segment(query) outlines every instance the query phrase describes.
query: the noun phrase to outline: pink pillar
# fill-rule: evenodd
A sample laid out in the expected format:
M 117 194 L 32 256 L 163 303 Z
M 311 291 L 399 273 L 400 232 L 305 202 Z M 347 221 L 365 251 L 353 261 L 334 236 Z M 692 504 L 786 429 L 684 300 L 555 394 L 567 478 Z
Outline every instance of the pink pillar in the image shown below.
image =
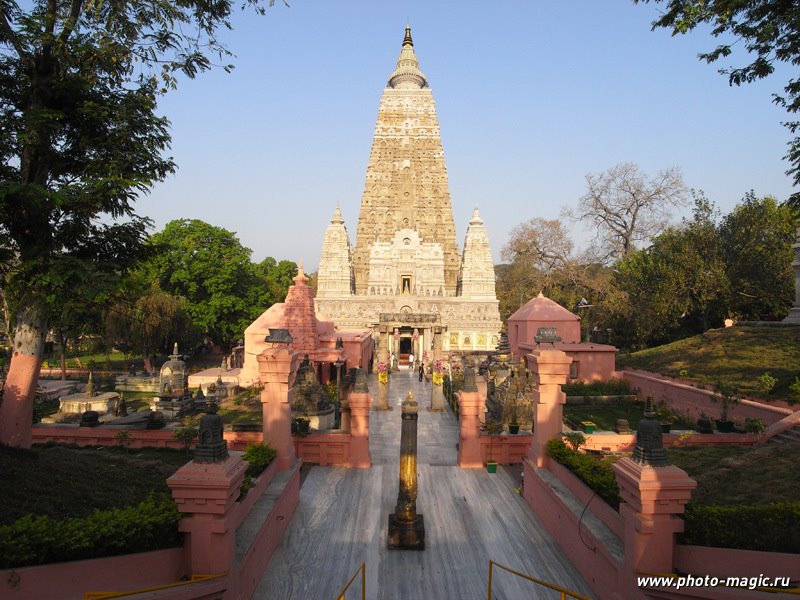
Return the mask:
M 546 445 L 549 440 L 560 438 L 563 427 L 563 405 L 566 401 L 566 396 L 561 389 L 561 385 L 566 382 L 569 372 L 569 366 L 572 361 L 564 352 L 556 350 L 537 350 L 527 356 L 528 364 L 538 388 L 533 393 L 533 400 L 535 407 L 535 417 L 532 443 L 528 456 L 537 467 L 544 467 L 546 462 Z
M 349 466 L 356 468 L 368 468 L 372 465 L 369 449 L 369 414 L 372 401 L 371 394 L 367 391 L 357 392 L 351 391 L 349 395 L 350 417 L 350 453 Z
M 189 462 L 167 479 L 173 497 L 184 517 L 179 524 L 180 531 L 186 533 L 185 547 L 189 556 L 191 574 L 209 574 L 230 571 L 234 564 L 235 552 L 235 531 L 231 523 L 232 517 L 231 513 L 239 496 L 247 465 L 236 452 L 220 463 L 203 463 Z
M 289 401 L 289 391 L 290 379 L 296 370 L 298 356 L 293 350 L 285 345 L 272 344 L 273 347 L 268 347 L 257 357 L 261 382 L 263 386 L 261 394 L 264 440 L 277 450 L 278 470 L 288 470 L 296 460 L 291 434 L 291 409 Z
M 622 501 L 619 511 L 624 520 L 624 565 L 621 571 L 621 591 L 628 591 L 627 598 L 641 593 L 636 584 L 636 573 L 672 573 L 676 534 L 683 531 L 684 521 L 676 515 L 682 514 L 694 488 L 698 484 L 686 472 L 675 466 L 654 467 L 640 464 L 628 458 L 623 458 L 613 465 Z
M 458 393 L 460 421 L 460 436 L 458 450 L 458 463 L 460 468 L 479 468 L 483 466 L 483 459 L 481 455 L 480 430 L 480 412 L 484 409 L 485 399 L 478 391 L 462 391 Z

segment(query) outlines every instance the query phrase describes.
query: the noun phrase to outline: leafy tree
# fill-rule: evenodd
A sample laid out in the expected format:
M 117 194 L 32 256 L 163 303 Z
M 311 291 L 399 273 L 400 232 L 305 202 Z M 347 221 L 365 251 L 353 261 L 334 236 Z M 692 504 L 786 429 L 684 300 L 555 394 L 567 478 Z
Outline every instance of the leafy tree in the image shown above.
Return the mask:
M 152 357 L 157 351 L 171 351 L 173 342 L 179 342 L 181 348 L 186 349 L 193 340 L 193 328 L 186 299 L 168 294 L 153 285 L 131 303 L 129 297 L 121 297 L 108 308 L 105 323 L 105 335 L 115 345 L 140 352 L 144 358 L 147 370 L 152 371 Z
M 253 305 L 262 311 L 275 303 L 284 302 L 289 286 L 293 285 L 293 278 L 297 275 L 298 267 L 295 262 L 286 260 L 277 261 L 271 257 L 267 257 L 260 263 L 254 265 L 255 273 L 263 282 L 264 286 L 258 288 L 258 294 Z
M 175 220 L 167 224 L 163 231 L 153 235 L 149 240 L 155 251 L 142 267 L 144 277 L 154 282 L 167 293 L 185 298 L 188 302 L 187 309 L 195 326 L 216 343 L 225 346 L 242 335 L 245 329 L 260 312 L 255 302 L 264 297 L 259 293 L 265 286 L 250 258 L 251 250 L 243 247 L 234 233 L 198 220 Z
M 625 257 L 654 236 L 665 230 L 668 225 L 671 209 L 686 204 L 686 190 L 679 168 L 673 168 L 662 171 L 648 181 L 637 165 L 630 163 L 621 163 L 602 173 L 586 175 L 588 191 L 579 201 L 577 208 L 564 210 L 564 215 L 573 220 L 590 223 L 596 227 L 595 260 L 606 264 Z
M 29 446 L 31 411 L 48 323 L 60 300 L 70 295 L 75 273 L 119 273 L 135 258 L 149 222 L 133 213 L 133 200 L 175 169 L 172 161 L 162 156 L 170 141 L 167 120 L 155 114 L 157 93 L 175 85 L 177 71 L 191 77 L 211 66 L 209 55 L 221 57 L 229 53 L 216 39 L 217 29 L 230 26 L 231 1 L 144 2 L 140 0 L 92 3 L 85 0 L 38 0 L 22 3 L 10 0 L 0 3 L 0 159 L 0 260 L 16 305 L 14 351 L 0 409 L 0 444 Z M 261 9 L 258 0 L 244 1 Z
M 648 248 L 631 254 L 616 265 L 616 284 L 625 292 L 626 302 L 618 307 L 616 329 L 625 335 L 624 344 L 634 347 L 667 342 L 676 338 L 701 332 L 712 326 L 719 326 L 726 314 L 729 286 L 721 241 L 716 228 L 714 206 L 701 194 L 696 194 L 692 221 L 684 221 L 681 227 L 669 229 L 654 239 Z
M 720 234 L 725 254 L 725 259 L 733 293 L 730 304 L 731 315 L 741 319 L 758 320 L 769 318 L 783 318 L 791 307 L 794 297 L 794 275 L 791 264 L 794 257 L 791 245 L 794 241 L 796 212 L 791 206 L 779 205 L 775 198 L 767 197 L 759 199 L 750 191 L 740 204 L 729 214 L 724 217 L 720 227 Z
M 722 68 L 719 73 L 727 75 L 730 85 L 739 85 L 768 77 L 774 72 L 776 63 L 785 63 L 795 66 L 800 65 L 800 24 L 796 2 L 763 0 L 666 0 L 665 11 L 652 24 L 653 29 L 660 28 L 672 29 L 673 35 L 685 34 L 704 24 L 712 25 L 711 36 L 727 40 L 717 45 L 713 50 L 700 54 L 699 59 L 711 63 L 730 57 L 737 45 L 747 51 L 750 62 L 742 66 Z M 773 95 L 774 102 L 792 114 L 800 113 L 800 78 L 790 78 L 784 87 L 785 95 Z M 793 177 L 795 187 L 800 183 L 800 137 L 795 136 L 789 143 L 789 151 L 785 157 L 791 165 L 787 173 Z M 795 135 L 800 127 L 800 121 L 791 121 L 784 125 Z M 800 194 L 794 193 L 790 201 L 795 206 L 800 206 Z M 634 2 L 649 2 L 649 0 L 634 0 Z

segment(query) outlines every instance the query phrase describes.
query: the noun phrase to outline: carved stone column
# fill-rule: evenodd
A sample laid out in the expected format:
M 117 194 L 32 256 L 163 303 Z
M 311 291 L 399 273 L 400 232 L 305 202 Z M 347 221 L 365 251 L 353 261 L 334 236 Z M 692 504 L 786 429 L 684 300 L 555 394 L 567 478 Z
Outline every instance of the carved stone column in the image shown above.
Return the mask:
M 357 370 L 355 384 L 348 397 L 350 419 L 349 426 L 351 438 L 349 466 L 356 468 L 367 468 L 371 466 L 371 459 L 369 449 L 369 414 L 372 400 L 366 381 L 366 372 L 361 368 Z
M 474 372 L 468 378 L 465 372 L 465 388 L 458 393 L 459 411 L 459 430 L 458 463 L 461 468 L 479 468 L 483 466 L 483 459 L 481 450 L 480 415 L 485 409 L 485 397 L 480 394 L 475 383 Z
M 563 427 L 563 406 L 566 401 L 566 396 L 560 386 L 566 382 L 569 372 L 569 366 L 573 360 L 563 352 L 556 350 L 538 350 L 528 355 L 528 363 L 538 387 L 533 393 L 533 400 L 535 413 L 535 421 L 532 446 L 529 452 L 529 457 L 537 467 L 544 467 L 547 458 L 545 453 L 547 442 L 552 439 L 560 438 Z
M 433 359 L 434 361 L 438 360 L 442 358 L 442 346 L 443 348 L 442 336 L 445 329 L 441 326 L 438 325 L 433 327 Z
M 389 515 L 388 528 L 388 549 L 424 550 L 425 546 L 424 517 L 416 512 L 417 482 L 417 438 L 418 404 L 413 398 L 413 393 L 409 391 L 406 399 L 402 404 L 402 421 L 400 455 L 399 486 L 398 497 L 395 512 Z
M 624 458 L 613 465 L 622 501 L 619 511 L 624 520 L 624 565 L 621 571 L 620 589 L 630 597 L 639 590 L 636 580 L 637 573 L 669 573 L 673 571 L 675 540 L 675 534 L 683 531 L 684 521 L 679 517 L 684 511 L 696 483 L 684 470 L 669 464 L 666 452 L 663 447 L 660 426 L 651 399 L 637 432 L 637 444 L 631 458 Z
M 296 460 L 291 434 L 291 409 L 289 395 L 290 378 L 297 368 L 298 355 L 286 345 L 272 344 L 257 357 L 261 382 L 263 386 L 261 397 L 263 420 L 263 430 L 265 441 L 277 450 L 277 459 L 280 470 L 288 470 Z

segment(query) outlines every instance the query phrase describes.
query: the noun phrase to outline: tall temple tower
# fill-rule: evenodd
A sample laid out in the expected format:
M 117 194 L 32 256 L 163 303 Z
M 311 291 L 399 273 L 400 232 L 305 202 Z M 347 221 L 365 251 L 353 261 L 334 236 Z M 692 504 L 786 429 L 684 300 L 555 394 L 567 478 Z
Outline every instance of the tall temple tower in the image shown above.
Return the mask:
M 419 68 L 410 29 L 407 25 L 397 66 L 390 76 L 380 102 L 357 227 L 355 247 L 351 249 L 348 235 L 338 206 L 326 232 L 318 276 L 317 311 L 326 314 L 341 329 L 362 329 L 366 326 L 387 336 L 383 347 L 398 354 L 414 354 L 418 359 L 436 350 L 486 351 L 496 346 L 501 325 L 495 291 L 494 269 L 486 229 L 476 207 L 466 234 L 463 255 L 458 249 L 446 168 L 434 100 L 427 81 Z
M 439 243 L 443 252 L 445 280 L 444 295 L 455 296 L 460 264 L 443 150 L 433 95 L 418 65 L 410 30 L 407 25 L 397 66 L 391 75 L 381 97 L 359 217 L 355 250 L 353 254 L 356 294 L 367 293 L 370 253 L 374 242 L 390 242 L 396 232 L 406 229 L 416 230 L 423 241 Z

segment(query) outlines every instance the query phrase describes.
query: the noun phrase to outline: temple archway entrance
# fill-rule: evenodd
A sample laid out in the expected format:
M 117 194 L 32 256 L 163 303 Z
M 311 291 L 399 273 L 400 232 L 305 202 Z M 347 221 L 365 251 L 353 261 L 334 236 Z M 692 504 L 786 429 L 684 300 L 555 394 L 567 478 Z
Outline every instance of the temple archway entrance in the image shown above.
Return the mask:
M 401 337 L 399 341 L 399 354 L 408 356 L 412 351 L 412 341 L 411 337 Z

